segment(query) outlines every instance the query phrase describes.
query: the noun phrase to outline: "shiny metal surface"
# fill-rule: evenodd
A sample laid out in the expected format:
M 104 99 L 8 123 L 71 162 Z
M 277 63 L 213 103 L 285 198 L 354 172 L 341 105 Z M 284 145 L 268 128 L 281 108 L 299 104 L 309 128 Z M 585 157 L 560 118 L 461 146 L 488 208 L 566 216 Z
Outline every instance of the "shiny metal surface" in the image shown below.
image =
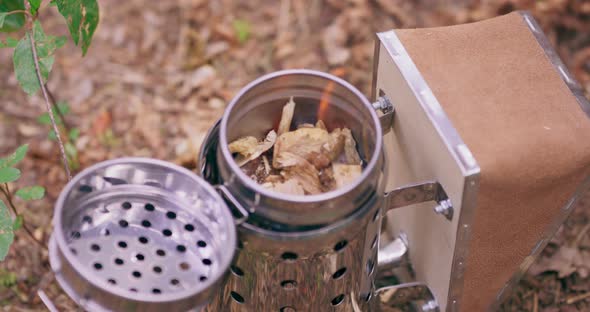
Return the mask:
M 254 81 L 241 90 L 230 103 L 223 116 L 219 128 L 219 143 L 216 154 L 219 178 L 231 193 L 252 213 L 275 223 L 293 226 L 319 226 L 340 220 L 354 212 L 374 195 L 380 184 L 383 169 L 382 140 L 380 121 L 370 103 L 358 90 L 348 83 L 332 75 L 310 70 L 285 70 L 266 75 Z M 293 124 L 318 121 L 319 105 L 323 97 L 329 97 L 329 105 L 322 119 L 328 128 L 349 127 L 357 142 L 359 153 L 365 161 L 364 169 L 360 178 L 348 186 L 326 193 L 309 196 L 299 196 L 276 193 L 264 188 L 244 174 L 234 161 L 227 146 L 229 142 L 247 135 L 262 137 L 273 128 L 280 118 L 282 108 L 292 95 L 297 104 L 295 110 Z
M 475 211 L 480 169 L 475 159 L 450 121 L 394 31 L 378 33 L 374 61 L 372 100 L 386 95 L 395 106 L 395 113 L 392 130 L 384 144 L 387 153 L 388 173 L 388 187 L 395 189 L 419 181 L 437 180 L 443 187 L 453 205 L 453 215 L 450 221 L 437 215 L 429 203 L 412 205 L 406 208 L 390 210 L 388 227 L 394 236 L 401 232 L 408 233 L 409 255 L 417 278 L 421 281 L 427 282 L 443 311 L 459 311 L 462 293 L 465 262 L 468 253 L 472 219 Z M 424 226 L 429 228 L 428 232 L 423 231 Z
M 222 294 L 208 306 L 207 311 L 341 311 L 368 311 L 368 301 L 372 296 L 374 275 L 376 271 L 381 217 L 380 209 L 383 204 L 383 165 L 381 145 L 381 132 L 379 120 L 367 100 L 350 85 L 330 75 L 305 70 L 279 72 L 263 77 L 249 85 L 233 100 L 221 121 L 210 132 L 203 145 L 199 165 L 203 175 L 209 182 L 223 184 L 250 213 L 250 218 L 238 227 L 240 242 L 238 255 L 231 269 L 232 273 Z M 321 195 L 309 196 L 290 196 L 272 193 L 261 188 L 242 173 L 226 150 L 227 142 L 244 135 L 263 135 L 272 128 L 288 98 L 293 95 L 297 104 L 294 124 L 317 120 L 318 106 L 326 85 L 334 84 L 330 108 L 323 120 L 329 128 L 348 126 L 357 140 L 361 157 L 367 161 L 362 178 L 350 187 Z
M 232 246 L 236 246 L 236 232 L 231 213 L 221 198 L 210 185 L 186 169 L 158 160 L 138 158 L 122 158 L 97 164 L 81 172 L 67 185 L 58 198 L 53 222 L 55 230 L 51 239 L 49 249 L 51 266 L 59 283 L 68 295 L 84 309 L 90 311 L 180 311 L 197 310 L 203 307 L 224 282 L 234 253 Z

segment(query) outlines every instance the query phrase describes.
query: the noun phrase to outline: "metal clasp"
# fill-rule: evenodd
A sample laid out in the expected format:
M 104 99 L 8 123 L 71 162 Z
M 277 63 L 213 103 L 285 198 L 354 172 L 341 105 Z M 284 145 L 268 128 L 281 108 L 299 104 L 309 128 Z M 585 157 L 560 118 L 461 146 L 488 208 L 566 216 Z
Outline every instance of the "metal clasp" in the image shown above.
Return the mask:
M 451 221 L 453 217 L 453 208 L 451 200 L 448 197 L 442 186 L 437 181 L 430 181 L 417 184 L 404 186 L 385 193 L 385 200 L 386 204 L 385 208 L 385 212 L 390 210 L 414 204 L 430 201 L 436 201 L 437 205 L 434 209 L 435 212 L 444 216 L 447 220 Z

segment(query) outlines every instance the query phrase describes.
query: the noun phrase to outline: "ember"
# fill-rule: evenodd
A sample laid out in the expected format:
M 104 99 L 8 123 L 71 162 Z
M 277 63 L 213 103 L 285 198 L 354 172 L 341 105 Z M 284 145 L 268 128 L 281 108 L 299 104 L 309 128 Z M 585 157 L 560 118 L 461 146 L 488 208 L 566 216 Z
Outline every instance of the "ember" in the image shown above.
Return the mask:
M 291 126 L 296 105 L 292 97 L 283 108 L 281 119 L 276 131 L 272 129 L 263 140 L 250 136 L 240 138 L 229 144 L 229 150 L 234 156 L 234 160 L 248 176 L 264 187 L 278 192 L 295 195 L 312 195 L 332 191 L 351 183 L 361 175 L 362 165 L 351 130 L 347 128 L 335 128 L 330 133 L 321 118 L 314 124 L 305 123 L 298 125 L 293 131 Z

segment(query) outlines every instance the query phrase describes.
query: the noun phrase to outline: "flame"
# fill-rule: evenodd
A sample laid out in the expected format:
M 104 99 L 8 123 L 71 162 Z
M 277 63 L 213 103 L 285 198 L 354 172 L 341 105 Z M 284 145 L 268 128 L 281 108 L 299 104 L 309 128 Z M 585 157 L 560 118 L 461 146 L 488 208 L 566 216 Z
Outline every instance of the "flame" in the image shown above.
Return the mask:
M 327 85 L 326 85 L 324 89 L 321 97 L 317 115 L 319 120 L 325 121 L 325 119 L 329 106 L 330 100 L 331 102 L 331 97 L 335 87 L 334 81 L 329 81 Z M 342 77 L 345 73 L 345 69 L 341 67 L 333 70 L 330 73 L 338 77 Z

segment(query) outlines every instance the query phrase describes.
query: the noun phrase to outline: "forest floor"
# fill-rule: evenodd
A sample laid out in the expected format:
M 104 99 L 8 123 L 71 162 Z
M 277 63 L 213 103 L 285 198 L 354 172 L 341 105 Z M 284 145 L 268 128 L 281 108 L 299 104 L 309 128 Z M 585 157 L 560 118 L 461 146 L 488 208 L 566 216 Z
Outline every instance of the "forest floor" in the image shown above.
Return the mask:
M 337 71 L 366 94 L 370 93 L 375 32 L 396 28 L 441 26 L 480 20 L 520 9 L 531 10 L 566 64 L 586 89 L 590 91 L 590 2 L 571 0 L 508 0 L 474 2 L 467 5 L 435 5 L 437 1 L 367 0 L 284 0 L 218 1 L 188 0 L 182 1 L 100 0 L 101 20 L 88 54 L 83 58 L 71 42 L 58 53 L 48 85 L 57 98 L 69 102 L 72 111 L 66 119 L 69 126 L 80 128 L 81 134 L 76 143 L 81 169 L 102 160 L 123 156 L 143 156 L 169 160 L 193 169 L 199 148 L 206 132 L 221 115 L 226 104 L 241 87 L 263 74 L 280 69 L 305 67 L 325 71 Z M 56 143 L 47 139 L 48 127 L 36 122 L 44 107 L 40 94 L 29 98 L 17 86 L 10 53 L 5 49 L 0 52 L 0 155 L 8 154 L 21 144 L 30 143 L 30 152 L 20 167 L 24 174 L 19 183 L 24 185 L 39 184 L 48 188 L 45 200 L 28 203 L 16 203 L 37 238 L 46 242 L 50 236 L 53 204 L 66 182 Z M 590 307 L 590 263 L 571 259 L 590 259 L 589 213 L 579 210 L 574 213 L 504 305 L 502 311 L 587 311 Z M 77 309 L 51 278 L 46 252 L 20 231 L 6 260 L 0 264 L 0 307 L 5 311 L 45 310 L 35 292 L 40 286 L 62 311 L 72 311 Z M 47 10 L 41 17 L 47 33 L 67 35 L 63 19 Z

